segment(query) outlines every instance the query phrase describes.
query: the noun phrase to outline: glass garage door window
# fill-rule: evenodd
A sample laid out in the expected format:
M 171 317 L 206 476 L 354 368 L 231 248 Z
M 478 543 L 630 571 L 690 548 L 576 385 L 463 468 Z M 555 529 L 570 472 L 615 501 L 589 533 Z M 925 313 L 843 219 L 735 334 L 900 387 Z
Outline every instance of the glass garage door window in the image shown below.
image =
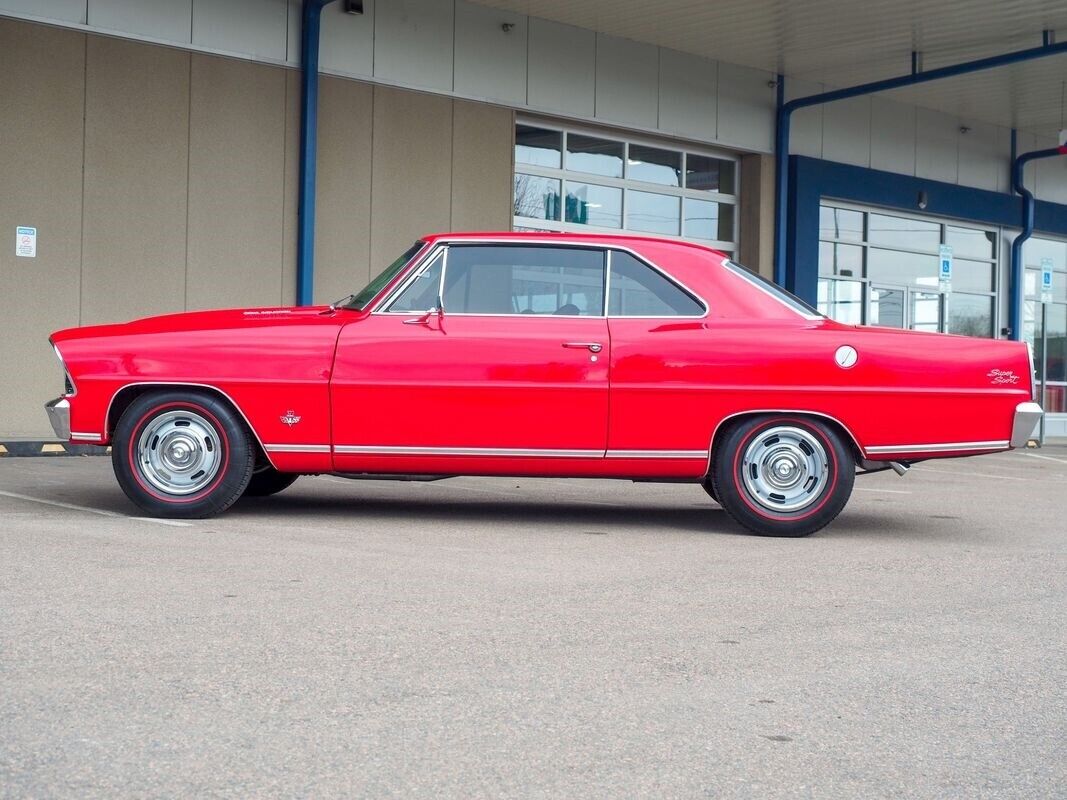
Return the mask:
M 1034 351 L 1039 399 L 1045 410 L 1051 413 L 1067 413 L 1067 242 L 1034 236 L 1023 245 L 1023 260 L 1025 265 L 1023 339 L 1031 344 Z M 1042 270 L 1045 265 L 1051 266 L 1052 287 L 1050 296 L 1043 298 L 1040 285 Z
M 820 206 L 818 307 L 821 312 L 841 322 L 992 338 L 996 335 L 997 309 L 996 298 L 999 230 L 887 210 L 871 209 L 825 201 Z M 939 282 L 940 250 L 945 245 L 951 247 L 953 261 L 951 285 L 944 288 Z
M 696 241 L 733 254 L 736 249 L 737 234 L 738 164 L 736 156 L 687 146 L 638 141 L 605 133 L 558 127 L 538 121 L 520 122 L 516 125 L 513 220 L 516 230 L 539 230 L 616 232 L 627 231 Z

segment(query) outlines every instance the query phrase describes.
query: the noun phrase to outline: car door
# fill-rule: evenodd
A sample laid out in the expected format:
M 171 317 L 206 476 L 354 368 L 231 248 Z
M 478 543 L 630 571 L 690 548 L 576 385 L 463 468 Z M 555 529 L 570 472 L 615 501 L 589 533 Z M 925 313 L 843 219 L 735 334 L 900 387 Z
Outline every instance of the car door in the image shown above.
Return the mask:
M 493 244 L 454 244 L 439 249 L 412 278 L 370 315 L 341 329 L 331 384 L 335 468 L 345 471 L 393 471 L 419 467 L 447 470 L 446 462 L 473 458 L 477 464 L 455 465 L 456 471 L 515 472 L 513 460 L 603 459 L 607 439 L 610 348 L 604 308 L 605 254 L 598 248 L 499 243 Z

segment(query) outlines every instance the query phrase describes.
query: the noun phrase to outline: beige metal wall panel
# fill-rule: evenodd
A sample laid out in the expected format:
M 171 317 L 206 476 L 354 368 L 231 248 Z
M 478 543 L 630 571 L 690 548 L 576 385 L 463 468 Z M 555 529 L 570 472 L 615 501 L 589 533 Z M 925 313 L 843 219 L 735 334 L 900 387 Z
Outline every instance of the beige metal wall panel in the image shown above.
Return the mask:
M 876 169 L 914 176 L 916 167 L 916 112 L 915 107 L 879 97 L 871 97 L 871 108 L 870 166 Z
M 373 99 L 374 89 L 368 84 L 336 78 L 321 78 L 320 83 L 320 104 L 316 209 L 316 238 L 314 292 L 314 302 L 327 303 L 361 289 L 368 277 L 370 252 Z
M 320 70 L 369 77 L 373 76 L 375 7 L 373 0 L 364 0 L 364 13 L 360 15 L 344 13 L 342 2 L 333 2 L 323 8 L 320 31 Z M 294 25 L 291 17 L 290 33 L 296 37 L 295 60 L 299 62 L 300 31 L 301 17 L 298 13 Z M 300 2 L 296 2 L 299 11 Z M 294 61 L 291 50 L 290 58 Z
M 191 42 L 192 0 L 88 0 L 87 24 L 92 27 L 187 44 Z
M 593 117 L 595 109 L 596 35 L 592 31 L 531 17 L 529 25 L 528 70 L 528 103 L 531 108 L 580 117 Z
M 0 19 L 0 172 L 0 278 L 0 296 L 5 302 L 0 321 L 0 359 L 6 379 L 0 381 L 0 434 L 48 438 L 53 435 L 40 405 L 62 392 L 62 375 L 46 337 L 55 330 L 79 325 L 82 159 L 85 36 L 71 31 Z M 37 227 L 37 257 L 16 257 L 16 226 Z
M 775 77 L 772 73 L 720 62 L 718 69 L 718 139 L 722 143 L 757 152 L 772 152 L 773 146 L 776 99 L 776 90 L 771 84 Z
M 182 51 L 90 35 L 87 40 L 85 134 L 82 324 L 112 321 L 185 309 L 185 285 L 190 53 Z
M 514 114 L 510 110 L 484 104 L 455 101 L 453 113 L 452 179 L 450 229 L 456 231 L 472 230 L 483 231 L 511 230 L 514 138 Z
M 716 138 L 717 128 L 717 94 L 718 66 L 717 62 L 670 50 L 660 49 L 658 128 L 665 132 L 705 141 Z
M 526 16 L 457 0 L 455 11 L 455 55 L 454 90 L 460 94 L 494 101 L 525 105 L 527 101 L 527 51 L 528 37 Z M 503 26 L 511 26 L 506 32 Z
M 795 111 L 792 115 L 790 125 L 790 153 L 822 159 L 824 112 L 824 105 L 820 104 Z M 823 84 L 787 79 L 785 85 L 787 100 L 819 94 L 827 89 Z
M 281 68 L 194 53 L 192 57 L 189 144 L 188 251 L 186 275 L 186 306 L 190 309 L 277 304 L 281 283 L 283 239 L 283 194 L 285 131 L 285 71 Z
M 773 229 L 775 194 L 775 165 L 773 156 L 764 154 L 749 154 L 741 157 L 740 238 L 738 244 L 737 260 L 769 279 L 773 279 L 774 234 Z
M 86 20 L 86 0 L 0 0 L 0 12 L 10 12 L 14 14 L 23 14 L 39 18 L 79 24 L 84 24 Z
M 823 111 L 823 158 L 833 161 L 867 167 L 870 163 L 871 119 L 871 98 L 866 96 L 825 104 Z
M 658 120 L 658 98 L 659 84 L 658 69 L 659 49 L 654 46 L 597 34 L 596 43 L 596 84 L 595 91 L 596 105 L 595 114 L 598 119 L 642 128 L 655 128 Z
M 959 123 L 956 118 L 938 112 L 920 108 L 917 112 L 916 141 L 916 176 L 955 184 L 958 179 L 958 157 Z
M 215 50 L 238 53 L 279 61 L 285 60 L 287 53 L 288 0 L 193 0 L 192 23 L 192 43 L 198 46 Z
M 447 230 L 450 223 L 451 185 L 452 118 L 453 102 L 443 97 L 378 86 L 374 90 L 371 233 L 369 273 L 378 273 L 423 234 Z
M 441 0 L 388 0 L 376 6 L 375 21 L 375 48 L 374 77 L 387 81 L 451 92 L 453 85 L 453 55 L 454 3 Z
M 286 72 L 286 117 L 283 204 L 283 233 L 282 276 L 280 300 L 281 305 L 293 305 L 296 299 L 297 218 L 299 173 L 300 87 L 300 73 L 291 70 Z
M 1001 150 L 997 127 L 989 124 L 977 122 L 966 122 L 969 131 L 959 136 L 959 148 L 958 179 L 960 184 L 998 192 L 1005 172 L 1009 169 L 1008 163 L 1010 156 L 1009 150 Z

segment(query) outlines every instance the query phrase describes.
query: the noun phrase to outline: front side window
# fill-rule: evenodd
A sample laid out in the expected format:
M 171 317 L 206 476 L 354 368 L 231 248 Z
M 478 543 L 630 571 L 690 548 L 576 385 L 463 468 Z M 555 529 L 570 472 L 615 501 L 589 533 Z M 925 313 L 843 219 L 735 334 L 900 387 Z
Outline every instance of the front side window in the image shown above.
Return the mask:
M 620 251 L 612 251 L 610 263 L 610 297 L 609 314 L 616 317 L 697 317 L 704 315 L 704 308 L 699 302 L 658 272 L 628 253 Z
M 605 253 L 596 249 L 541 246 L 479 245 L 449 247 L 445 272 L 443 302 L 445 313 L 504 315 L 526 314 L 572 316 L 602 316 L 604 312 Z
M 443 253 L 439 253 L 399 295 L 389 306 L 387 310 L 393 312 L 422 313 L 436 308 L 441 290 L 441 281 L 444 260 Z

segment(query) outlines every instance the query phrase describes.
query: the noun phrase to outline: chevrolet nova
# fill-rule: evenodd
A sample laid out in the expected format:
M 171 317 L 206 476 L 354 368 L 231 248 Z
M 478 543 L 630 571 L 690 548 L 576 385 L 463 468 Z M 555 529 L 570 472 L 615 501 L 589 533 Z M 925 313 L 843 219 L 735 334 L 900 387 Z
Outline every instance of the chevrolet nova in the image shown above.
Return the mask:
M 819 530 L 840 514 L 858 473 L 894 468 L 901 474 L 914 461 L 998 452 L 1025 444 L 1042 412 L 1033 401 L 1033 359 L 1022 343 L 851 326 L 834 322 L 715 251 L 684 242 L 622 236 L 505 233 L 436 235 L 423 238 L 358 293 L 332 306 L 192 312 L 57 332 L 50 338 L 66 372 L 66 392 L 46 406 L 57 436 L 76 443 L 110 444 L 116 479 L 132 501 L 151 515 L 195 518 L 218 514 L 240 498 L 281 492 L 301 474 L 588 477 L 699 483 L 739 524 L 758 534 L 800 536 Z

